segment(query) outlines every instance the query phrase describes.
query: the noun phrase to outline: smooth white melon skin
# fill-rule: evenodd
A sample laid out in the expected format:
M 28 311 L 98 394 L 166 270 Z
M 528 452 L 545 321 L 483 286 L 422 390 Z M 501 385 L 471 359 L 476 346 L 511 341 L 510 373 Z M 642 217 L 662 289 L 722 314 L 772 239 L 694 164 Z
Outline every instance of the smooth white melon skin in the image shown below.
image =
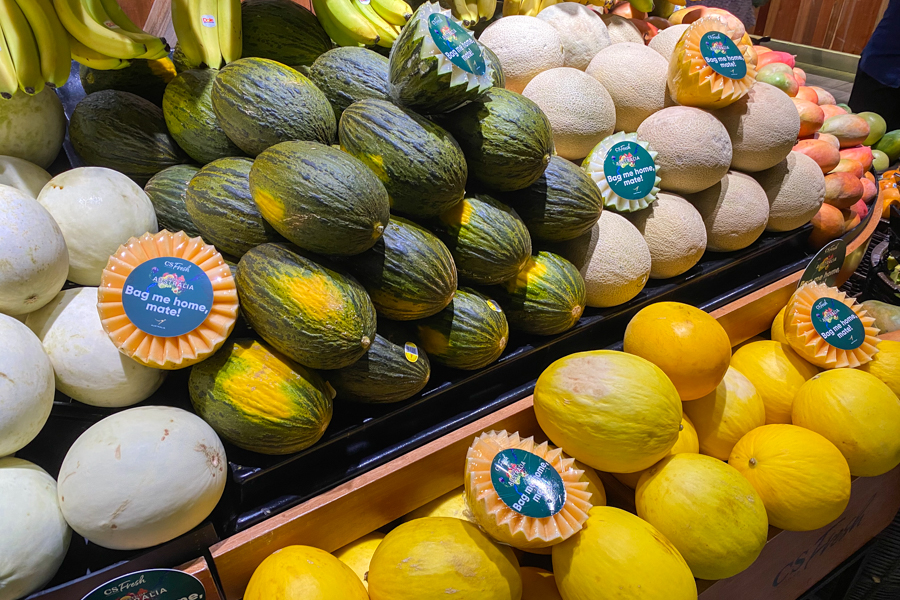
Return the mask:
M 29 461 L 11 457 L 0 459 L 0 529 L 3 541 L 0 545 L 0 600 L 16 600 L 44 587 L 53 577 L 64 560 L 71 538 L 71 530 L 64 519 L 57 502 L 57 482 L 45 471 Z
M 0 185 L 0 314 L 21 315 L 36 310 L 51 300 L 65 283 L 69 265 L 69 256 L 63 232 L 49 212 L 36 201 L 25 193 L 10 186 Z
M 619 15 L 611 14 L 605 14 L 601 17 L 607 27 L 611 44 L 615 44 L 629 42 L 643 44 L 643 36 L 638 28 L 628 19 Z
M 23 93 L 16 93 L 11 99 L 0 101 L 0 155 L 13 156 L 26 160 L 46 169 L 52 164 L 62 147 L 66 129 L 66 120 L 62 105 L 55 91 L 48 88 L 33 97 Z
M 648 47 L 659 53 L 668 62 L 671 58 L 674 49 L 684 32 L 688 29 L 689 25 L 678 24 L 659 31 L 660 32 L 649 41 Z
M 651 255 L 646 242 L 637 229 L 625 218 L 609 210 L 604 210 L 597 224 L 585 234 L 560 246 L 560 253 L 578 268 L 585 281 L 587 306 L 608 307 L 620 305 L 637 296 L 647 283 L 651 268 Z
M 769 215 L 766 230 L 778 232 L 794 230 L 806 224 L 816 215 L 824 201 L 825 193 L 824 175 L 816 162 L 811 158 L 799 152 L 791 151 L 783 161 L 769 169 L 752 174 L 765 191 L 769 202 Z
M 681 194 L 687 194 L 701 191 L 719 182 L 728 171 L 732 160 L 731 140 L 725 127 L 714 117 L 707 112 L 693 107 L 673 106 L 659 111 L 646 118 L 638 128 L 637 133 L 640 139 L 648 142 L 651 148 L 658 153 L 655 159 L 661 189 Z
M 562 40 L 554 27 L 542 20 L 535 17 L 520 15 L 511 15 L 495 21 L 482 32 L 479 42 L 486 46 L 498 56 L 504 76 L 506 89 L 521 93 L 529 82 L 538 74 L 551 69 L 564 66 L 565 60 Z
M 0 156 L 0 184 L 13 187 L 36 199 L 42 189 L 52 177 L 45 169 L 28 161 L 10 156 Z
M 74 530 L 96 544 L 107 548 L 124 550 L 145 548 L 166 542 L 187 532 L 207 518 L 221 497 L 226 481 L 226 457 L 221 441 L 209 425 L 192 413 L 176 408 L 160 406 L 147 406 L 128 409 L 103 419 L 84 432 L 69 449 L 60 470 L 58 491 L 59 503 L 66 520 Z
M 168 371 L 147 367 L 120 353 L 102 327 L 97 307 L 97 287 L 86 287 L 63 291 L 43 308 L 29 315 L 26 323 L 39 338 L 53 365 L 58 391 L 88 405 L 106 407 L 127 407 L 146 399 L 161 386 Z
M 668 95 L 666 80 L 669 63 L 657 53 L 642 44 L 627 42 L 612 45 L 598 53 L 591 61 L 585 72 L 599 81 L 609 93 L 615 106 L 616 114 L 615 131 L 635 132 L 640 124 L 648 117 L 666 106 Z
M 705 190 L 687 197 L 703 218 L 707 232 L 707 249 L 712 251 L 727 252 L 743 249 L 757 240 L 764 230 L 768 221 L 769 209 L 768 199 L 764 190 L 750 175 L 730 170 L 721 182 Z
M 615 106 L 609 93 L 599 82 L 582 71 L 569 67 L 562 67 L 543 72 L 534 78 L 523 91 L 523 95 L 536 103 L 547 117 L 551 124 L 555 149 L 558 155 L 569 160 L 583 159 L 601 141 L 615 130 L 616 115 Z
M 796 143 L 800 128 L 800 119 L 799 114 L 790 97 L 781 90 L 765 82 L 756 82 L 746 96 L 726 107 L 716 110 L 711 113 L 723 123 L 731 138 L 733 153 L 731 167 L 744 172 L 756 172 L 770 168 L 778 164 L 789 154 Z
M 648 208 L 631 215 L 630 220 L 642 235 L 647 243 L 651 257 L 651 266 L 650 277 L 654 279 L 665 279 L 681 275 L 697 264 L 705 252 L 707 241 L 707 234 L 703 219 L 694 206 L 681 196 L 660 191 L 655 202 Z
M 51 411 L 55 392 L 53 368 L 38 339 L 30 329 L 14 318 L 0 314 L 0 456 L 5 456 L 20 450 L 35 438 L 46 422 Z
M 549 6 L 538 13 L 537 18 L 550 24 L 558 33 L 562 42 L 564 53 L 564 66 L 585 70 L 595 55 L 611 44 L 609 33 L 605 24 L 599 14 L 585 6 L 576 2 L 566 2 Z
M 141 188 L 124 174 L 103 167 L 82 167 L 65 172 L 53 178 L 40 193 L 38 200 L 53 216 L 61 228 L 69 250 L 69 270 L 68 279 L 81 285 L 97 286 L 110 255 L 131 238 L 158 231 L 157 218 L 151 201 Z

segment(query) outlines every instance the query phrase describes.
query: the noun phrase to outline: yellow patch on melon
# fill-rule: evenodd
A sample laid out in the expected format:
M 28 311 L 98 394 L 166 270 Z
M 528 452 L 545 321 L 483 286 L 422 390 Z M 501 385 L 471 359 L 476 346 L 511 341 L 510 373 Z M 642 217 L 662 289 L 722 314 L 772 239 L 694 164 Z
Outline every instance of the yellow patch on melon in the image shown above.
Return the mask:
M 261 189 L 255 189 L 255 194 L 253 199 L 263 217 L 268 220 L 276 223 L 283 222 L 286 216 L 284 203 L 279 199 L 275 197 L 270 193 Z
M 546 273 L 547 269 L 545 264 L 535 261 L 533 257 L 530 257 L 516 276 L 500 284 L 505 288 L 507 292 L 512 293 L 517 290 L 527 288 L 528 282 L 532 279 L 541 279 Z
M 281 356 L 267 350 L 257 341 L 253 341 L 249 346 L 236 345 L 232 355 L 236 359 L 246 365 L 244 376 L 230 377 L 223 377 L 220 384 L 224 393 L 230 397 L 241 399 L 240 411 L 250 418 L 260 418 L 267 421 L 273 418 L 285 421 L 296 418 L 296 407 L 285 404 L 285 399 L 291 402 L 292 398 L 285 398 L 280 382 L 295 380 L 299 378 L 295 368 L 283 360 Z
M 417 328 L 417 332 L 424 348 L 428 348 L 429 352 L 440 355 L 446 352 L 449 347 L 449 338 L 441 332 L 431 328 L 420 325 Z
M 306 273 L 302 276 L 286 275 L 281 274 L 278 278 L 278 285 L 287 291 L 290 297 L 298 308 L 315 320 L 326 320 L 338 312 L 342 311 L 344 307 L 343 295 L 334 286 L 330 279 L 313 273 Z
M 294 598 L 298 597 L 313 598 L 320 600 L 368 600 L 366 589 L 351 568 L 327 552 L 316 548 L 294 545 L 277 550 L 263 561 L 253 573 L 244 595 L 244 600 L 271 600 L 275 598 Z
M 681 453 L 698 453 L 700 450 L 698 433 L 694 425 L 685 413 L 682 417 L 682 422 L 679 428 L 679 434 L 678 439 L 668 454 L 673 455 Z M 632 489 L 635 489 L 640 478 L 646 470 L 633 473 L 612 473 L 613 476 L 622 483 Z
M 789 345 L 773 341 L 761 341 L 748 344 L 736 351 L 731 360 L 731 365 L 751 382 L 765 405 L 766 424 L 791 422 L 791 410 L 795 395 L 802 385 L 818 373 L 817 367 L 805 361 Z
M 370 154 L 365 154 L 365 161 L 370 170 L 372 170 L 381 181 L 388 181 L 390 178 L 383 166 L 384 158 L 382 155 Z
M 469 223 L 471 219 L 473 211 L 472 204 L 466 199 L 464 199 L 440 215 L 439 220 L 446 225 L 457 229 Z

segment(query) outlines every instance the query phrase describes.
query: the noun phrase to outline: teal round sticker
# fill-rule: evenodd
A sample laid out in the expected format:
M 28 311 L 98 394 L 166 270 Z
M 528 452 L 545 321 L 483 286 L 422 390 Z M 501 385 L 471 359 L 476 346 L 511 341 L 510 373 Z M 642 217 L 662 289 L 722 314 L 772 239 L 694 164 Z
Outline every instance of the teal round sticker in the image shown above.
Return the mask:
M 453 64 L 467 72 L 477 75 L 484 75 L 486 71 L 486 64 L 480 48 L 474 37 L 457 23 L 443 14 L 435 13 L 428 18 L 428 28 L 434 42 L 438 48 Z
M 122 299 L 125 314 L 141 331 L 159 337 L 175 337 L 191 332 L 202 324 L 209 314 L 213 303 L 213 288 L 208 276 L 200 267 L 187 260 L 170 257 L 159 257 L 144 262 L 132 271 L 126 279 Z
M 136 572 L 116 578 L 96 588 L 81 599 L 84 600 L 204 600 L 207 594 L 201 582 L 193 576 L 184 572 L 170 569 L 151 569 Z
M 604 172 L 607 182 L 614 193 L 620 197 L 629 200 L 636 200 L 644 198 L 650 194 L 655 183 L 656 173 L 656 165 L 650 154 L 641 145 L 631 141 L 624 141 L 614 145 L 607 154 L 604 163 Z
M 707 63 L 716 73 L 731 79 L 741 79 L 745 77 L 747 72 L 747 67 L 745 59 L 735 43 L 725 34 L 721 32 L 713 31 L 703 35 L 700 42 L 700 48 L 701 54 Z
M 863 324 L 855 313 L 840 301 L 830 298 L 821 298 L 813 303 L 811 318 L 814 328 L 825 341 L 832 346 L 844 350 L 852 350 L 860 347 L 865 339 L 865 332 Z
M 546 461 L 532 453 L 517 449 L 507 449 L 498 453 L 492 461 L 491 476 L 493 485 L 500 498 L 508 507 L 522 515 L 535 518 L 549 517 L 559 512 L 564 506 L 566 499 L 566 491 L 559 473 Z

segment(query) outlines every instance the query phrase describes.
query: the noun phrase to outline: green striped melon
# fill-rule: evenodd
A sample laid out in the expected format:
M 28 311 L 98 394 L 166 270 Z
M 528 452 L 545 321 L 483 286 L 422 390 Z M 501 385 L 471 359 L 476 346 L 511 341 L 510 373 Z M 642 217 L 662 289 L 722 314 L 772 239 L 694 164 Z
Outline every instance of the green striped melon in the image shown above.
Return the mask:
M 454 368 L 468 370 L 479 369 L 497 360 L 506 346 L 508 339 L 508 324 L 499 304 L 471 288 L 459 288 L 449 305 L 437 314 L 414 323 L 420 343 L 432 361 Z
M 216 76 L 211 93 L 212 105 L 220 125 L 230 139 L 247 154 L 254 157 L 272 145 L 285 141 L 304 140 L 330 144 L 334 141 L 336 129 L 334 113 L 325 95 L 306 77 L 297 71 L 278 62 L 261 58 L 243 58 L 228 64 Z
M 345 109 L 353 103 L 368 98 L 388 100 L 388 60 L 374 51 L 359 47 L 339 47 L 326 52 L 318 57 L 310 69 L 309 77 L 324 93 L 330 102 L 338 120 Z
M 69 137 L 76 152 L 87 165 L 105 167 L 122 172 L 143 187 L 153 175 L 171 166 L 189 162 L 189 158 L 168 133 L 162 109 L 151 102 L 134 94 L 113 90 L 105 90 L 88 95 L 79 102 L 72 113 L 69 126 Z
M 383 235 L 372 248 L 348 261 L 349 270 L 366 289 L 379 315 L 396 320 L 413 320 L 430 316 L 440 311 L 450 302 L 457 287 L 457 272 L 451 253 L 443 243 L 430 232 L 416 224 L 400 217 L 393 216 L 387 226 Z
M 512 208 L 487 195 L 472 195 L 442 214 L 433 224 L 434 231 L 450 250 L 460 277 L 478 284 L 495 284 L 515 276 L 530 257 L 532 250 L 531 240 L 527 227 Z
M 85 95 L 100 91 L 110 89 L 133 93 L 146 99 L 159 106 L 162 102 L 164 92 L 168 83 L 176 76 L 176 67 L 168 57 L 156 60 L 133 60 L 127 68 L 115 70 L 98 70 L 79 64 L 79 76 Z
M 359 160 L 339 150 L 314 142 L 293 141 L 276 144 L 257 156 L 250 174 L 250 192 L 261 214 L 283 236 L 302 248 L 322 254 L 353 255 L 371 248 L 380 237 L 390 218 L 388 196 L 381 181 Z
M 469 175 L 489 189 L 502 192 L 514 191 L 528 187 L 541 177 L 549 162 L 554 149 L 550 122 L 537 104 L 518 93 L 493 87 L 480 101 L 470 103 L 438 120 L 456 140 L 466 156 Z
M 162 102 L 163 112 L 169 132 L 183 150 L 195 161 L 203 165 L 220 158 L 239 156 L 244 153 L 228 137 L 220 126 L 212 107 L 211 92 L 218 71 L 211 69 L 196 69 L 182 72 L 168 84 Z
M 299 70 L 313 64 L 317 57 L 332 48 L 332 42 L 316 17 L 306 8 L 290 0 L 244 0 L 241 11 L 242 33 L 242 56 L 267 58 Z
M 392 212 L 421 217 L 436 216 L 458 203 L 464 197 L 467 174 L 465 158 L 458 144 L 448 132 L 424 118 L 410 111 L 402 109 L 385 100 L 365 99 L 350 106 L 344 111 L 340 121 L 339 134 L 341 148 L 362 161 L 381 179 L 390 197 Z
M 329 372 L 327 376 L 329 382 L 336 390 L 338 398 L 368 403 L 390 403 L 405 400 L 422 390 L 430 379 L 430 364 L 426 353 L 411 339 L 401 339 L 397 344 L 381 334 L 376 334 L 374 341 L 365 355 L 350 366 Z
M 584 310 L 586 299 L 585 281 L 574 265 L 560 256 L 546 251 L 541 251 L 532 256 L 516 276 L 491 289 L 492 296 L 504 309 L 510 328 L 539 335 L 552 335 L 564 332 L 576 324 Z
M 172 59 L 174 67 L 177 73 L 180 73 L 188 70 L 200 68 L 200 64 L 194 64 L 192 60 L 185 54 L 180 43 L 177 41 L 172 53 Z
M 301 251 L 287 244 L 263 244 L 250 250 L 241 258 L 236 282 L 243 314 L 253 329 L 266 341 L 285 355 L 305 366 L 316 369 L 336 369 L 350 365 L 364 355 L 375 335 L 376 317 L 375 309 L 363 287 L 351 277 L 337 270 L 320 259 L 312 259 Z
M 189 214 L 185 205 L 185 196 L 189 182 L 199 171 L 198 167 L 186 164 L 173 166 L 159 172 L 148 181 L 144 188 L 154 207 L 156 213 L 159 229 L 174 232 L 183 231 L 190 237 L 202 236 Z
M 217 159 L 204 167 L 191 179 L 186 192 L 185 203 L 188 213 L 203 237 L 221 251 L 238 258 L 257 245 L 284 240 L 263 218 L 250 193 L 249 176 L 253 161 L 242 157 Z
M 229 340 L 215 355 L 192 367 L 188 387 L 194 409 L 222 438 L 244 449 L 270 455 L 283 455 L 306 449 L 320 439 L 331 421 L 333 409 L 333 392 L 318 374 L 295 363 L 280 353 L 253 339 Z

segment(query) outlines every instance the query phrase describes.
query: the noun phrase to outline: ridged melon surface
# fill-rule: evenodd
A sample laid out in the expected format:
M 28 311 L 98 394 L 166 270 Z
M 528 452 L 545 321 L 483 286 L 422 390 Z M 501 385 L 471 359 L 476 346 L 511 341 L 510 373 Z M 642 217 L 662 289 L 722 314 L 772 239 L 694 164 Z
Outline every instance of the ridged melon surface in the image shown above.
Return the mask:
M 339 120 L 344 110 L 354 102 L 367 98 L 388 100 L 388 59 L 369 49 L 356 47 L 337 47 L 321 55 L 310 68 L 309 77 L 324 93 L 333 107 L 336 119 Z

